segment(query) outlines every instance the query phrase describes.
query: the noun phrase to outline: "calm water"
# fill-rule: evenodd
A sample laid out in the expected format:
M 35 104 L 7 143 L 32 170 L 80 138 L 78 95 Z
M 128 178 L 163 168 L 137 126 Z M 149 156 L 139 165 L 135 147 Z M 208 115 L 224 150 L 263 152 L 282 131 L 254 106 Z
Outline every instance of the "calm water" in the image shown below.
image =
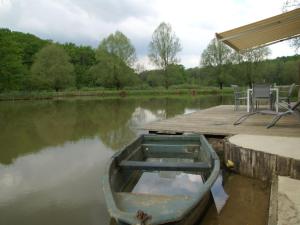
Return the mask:
M 109 221 L 101 186 L 101 180 L 108 158 L 142 132 L 138 128 L 148 122 L 167 118 L 221 104 L 227 104 L 231 102 L 231 97 L 213 96 L 204 97 L 176 98 L 161 98 L 151 99 L 147 98 L 117 99 L 105 99 L 91 98 L 33 101 L 0 102 L 0 225 L 67 225 L 107 225 Z
M 270 187 L 266 183 L 256 180 L 245 177 L 235 174 L 230 174 L 225 183 L 224 188 L 227 193 L 229 197 L 226 204 L 219 215 L 217 214 L 216 207 L 213 205 L 209 208 L 200 225 L 266 225 L 268 222 L 268 211 L 269 203 Z

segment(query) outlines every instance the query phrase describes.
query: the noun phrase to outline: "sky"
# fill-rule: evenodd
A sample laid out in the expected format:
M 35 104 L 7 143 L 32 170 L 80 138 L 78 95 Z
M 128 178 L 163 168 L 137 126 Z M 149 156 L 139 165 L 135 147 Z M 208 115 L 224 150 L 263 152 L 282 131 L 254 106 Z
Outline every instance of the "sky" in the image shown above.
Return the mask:
M 178 55 L 181 63 L 187 68 L 199 66 L 201 53 L 215 36 L 215 33 L 224 31 L 282 13 L 283 0 L 211 0 L 207 1 L 195 0 L 0 0 L 0 26 L 16 31 L 31 33 L 43 39 L 50 39 L 59 43 L 71 42 L 81 45 L 89 45 L 96 48 L 102 39 L 118 30 L 127 36 L 135 47 L 139 63 L 147 69 L 154 68 L 147 56 L 149 43 L 153 32 L 161 22 L 169 23 L 182 44 L 182 50 Z M 275 58 L 279 56 L 295 55 L 294 49 L 290 47 L 288 41 L 270 46 L 272 53 L 268 58 Z

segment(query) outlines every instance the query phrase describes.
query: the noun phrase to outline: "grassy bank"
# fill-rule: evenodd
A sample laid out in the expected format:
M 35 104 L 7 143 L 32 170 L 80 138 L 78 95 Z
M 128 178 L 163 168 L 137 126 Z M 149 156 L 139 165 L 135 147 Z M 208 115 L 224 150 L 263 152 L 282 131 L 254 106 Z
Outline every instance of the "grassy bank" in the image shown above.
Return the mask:
M 191 89 L 179 89 L 175 88 L 165 89 L 158 89 L 136 90 L 133 89 L 129 90 L 115 90 L 97 89 L 73 90 L 69 90 L 57 92 L 53 91 L 26 92 L 16 91 L 14 92 L 0 93 L 0 100 L 20 100 L 43 99 L 52 99 L 64 97 L 92 96 L 109 97 L 115 97 L 138 96 L 171 96 L 190 95 L 192 96 L 208 94 L 229 94 L 233 92 L 231 88 L 224 88 L 221 90 L 215 87 L 201 87 L 203 88 Z

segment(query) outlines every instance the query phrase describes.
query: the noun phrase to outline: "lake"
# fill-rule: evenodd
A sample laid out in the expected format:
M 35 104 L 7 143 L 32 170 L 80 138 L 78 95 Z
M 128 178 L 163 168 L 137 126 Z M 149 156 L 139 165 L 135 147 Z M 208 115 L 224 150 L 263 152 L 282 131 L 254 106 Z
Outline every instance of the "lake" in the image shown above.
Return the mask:
M 101 180 L 108 158 L 144 131 L 140 129 L 146 123 L 196 111 L 202 109 L 221 104 L 230 104 L 232 100 L 231 96 L 196 96 L 197 97 L 141 98 L 127 98 L 105 99 L 95 97 L 91 98 L 81 98 L 29 101 L 10 101 L 0 102 L 0 205 L 0 224 L 9 225 L 67 225 L 108 225 L 110 219 L 107 212 L 101 185 Z

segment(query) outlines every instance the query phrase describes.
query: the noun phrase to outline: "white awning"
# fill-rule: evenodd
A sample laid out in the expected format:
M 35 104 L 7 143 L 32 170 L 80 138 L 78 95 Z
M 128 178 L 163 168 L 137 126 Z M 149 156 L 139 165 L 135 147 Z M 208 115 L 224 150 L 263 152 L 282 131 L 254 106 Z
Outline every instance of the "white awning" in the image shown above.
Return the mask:
M 216 37 L 221 41 L 238 51 L 241 51 L 250 49 L 269 45 L 278 42 L 300 36 L 300 8 L 278 15 L 259 21 L 243 26 L 227 31 L 220 33 L 216 33 Z

